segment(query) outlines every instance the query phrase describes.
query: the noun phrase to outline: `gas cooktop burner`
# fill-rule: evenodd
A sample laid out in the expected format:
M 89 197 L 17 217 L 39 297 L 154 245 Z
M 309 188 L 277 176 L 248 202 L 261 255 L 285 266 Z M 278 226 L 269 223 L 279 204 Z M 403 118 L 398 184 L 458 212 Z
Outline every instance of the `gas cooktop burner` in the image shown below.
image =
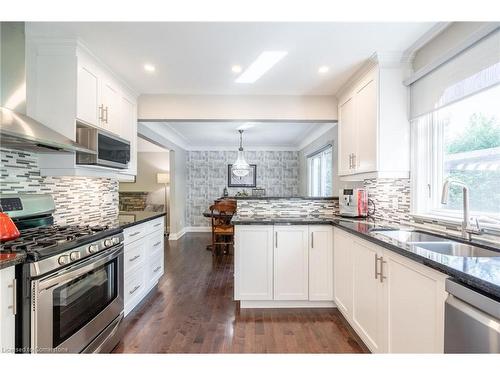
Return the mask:
M 70 226 L 50 225 L 52 226 L 39 227 L 21 230 L 21 236 L 15 240 L 3 243 L 0 249 L 1 252 L 25 252 L 29 254 L 36 254 L 37 258 L 49 255 L 56 251 L 62 246 L 77 240 L 83 240 L 105 230 L 110 228 L 107 226 Z

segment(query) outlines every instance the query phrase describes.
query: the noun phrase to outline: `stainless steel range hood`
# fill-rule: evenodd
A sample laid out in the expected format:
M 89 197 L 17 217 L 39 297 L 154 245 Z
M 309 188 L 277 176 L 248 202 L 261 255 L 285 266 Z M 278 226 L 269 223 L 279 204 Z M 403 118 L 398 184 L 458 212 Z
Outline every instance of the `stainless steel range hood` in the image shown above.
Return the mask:
M 95 154 L 95 152 L 80 145 L 63 135 L 53 130 L 25 114 L 26 102 L 26 83 L 25 50 L 24 23 L 20 22 L 0 22 L 1 41 L 0 70 L 1 77 L 0 81 L 1 87 L 0 94 L 0 148 L 5 148 L 44 153 L 51 152 L 79 152 Z
M 14 149 L 32 152 L 39 152 L 43 153 L 52 152 L 71 152 L 76 151 L 86 153 L 95 154 L 96 152 L 81 146 L 70 139 L 27 116 L 13 111 L 6 108 L 0 107 L 0 148 Z

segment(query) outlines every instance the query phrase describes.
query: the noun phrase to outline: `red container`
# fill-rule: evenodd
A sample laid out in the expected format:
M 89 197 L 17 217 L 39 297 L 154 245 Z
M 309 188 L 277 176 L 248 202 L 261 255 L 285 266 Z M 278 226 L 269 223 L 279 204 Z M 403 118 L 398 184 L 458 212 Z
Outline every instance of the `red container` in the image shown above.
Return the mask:
M 10 217 L 6 214 L 2 212 L 0 212 L 0 242 L 4 242 L 16 239 L 20 236 L 20 233 L 16 226 Z

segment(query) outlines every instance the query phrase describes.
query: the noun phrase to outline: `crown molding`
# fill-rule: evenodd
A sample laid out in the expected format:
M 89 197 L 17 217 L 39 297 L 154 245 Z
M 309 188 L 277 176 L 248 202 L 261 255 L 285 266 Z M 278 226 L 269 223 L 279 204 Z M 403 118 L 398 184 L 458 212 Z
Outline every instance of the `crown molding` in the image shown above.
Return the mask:
M 424 46 L 450 26 L 452 22 L 438 22 L 419 38 L 403 52 L 403 60 L 406 62 L 412 63 L 416 54 L 416 52 Z

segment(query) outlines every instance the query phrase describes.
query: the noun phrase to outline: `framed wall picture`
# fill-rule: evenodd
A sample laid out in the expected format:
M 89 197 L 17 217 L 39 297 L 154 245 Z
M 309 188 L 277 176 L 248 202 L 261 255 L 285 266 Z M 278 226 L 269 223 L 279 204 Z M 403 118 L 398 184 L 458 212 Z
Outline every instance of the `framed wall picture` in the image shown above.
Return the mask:
M 256 187 L 256 172 L 257 164 L 250 164 L 251 169 L 247 176 L 241 177 L 235 176 L 232 172 L 232 164 L 228 164 L 228 187 L 247 187 L 249 188 Z

